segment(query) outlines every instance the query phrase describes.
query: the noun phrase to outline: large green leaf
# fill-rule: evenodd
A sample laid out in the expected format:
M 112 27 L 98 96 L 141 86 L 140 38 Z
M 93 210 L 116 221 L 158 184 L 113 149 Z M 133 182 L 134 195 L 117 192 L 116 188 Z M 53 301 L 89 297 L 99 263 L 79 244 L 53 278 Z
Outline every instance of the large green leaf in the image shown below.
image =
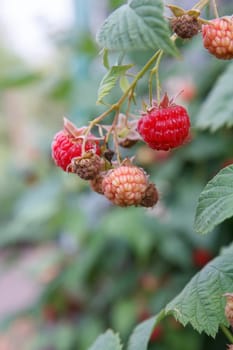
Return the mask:
M 219 172 L 206 186 L 201 194 L 199 198 L 198 204 L 196 212 L 195 225 L 195 231 L 202 233 L 206 233 L 210 231 L 218 224 L 229 217 L 233 216 L 233 165 L 230 165 Z
M 89 349 L 90 350 L 121 350 L 122 348 L 121 343 L 120 345 L 120 340 L 118 335 L 113 333 L 111 330 L 109 330 L 104 333 L 104 334 L 99 336 L 94 343 Z
M 97 103 L 100 103 L 103 99 L 106 95 L 107 96 L 114 87 L 116 84 L 119 78 L 129 69 L 133 66 L 131 63 L 130 65 L 114 66 L 112 66 L 110 70 L 105 75 L 100 83 L 99 89 L 98 90 L 98 94 Z
M 197 127 L 201 129 L 205 129 L 209 128 L 212 132 L 224 126 L 230 127 L 233 126 L 233 106 L 232 102 L 233 90 L 232 78 L 233 74 L 233 63 L 231 63 L 217 81 L 214 87 L 211 91 L 209 95 L 203 104 L 197 118 Z
M 172 40 L 171 42 L 169 28 L 167 23 L 163 16 L 163 0 L 132 0 L 120 7 L 111 14 L 105 21 L 97 35 L 97 40 L 101 47 L 107 48 L 111 50 L 121 50 L 125 51 L 134 50 L 151 49 L 155 50 L 160 48 L 173 55 L 178 53 Z
M 154 328 L 160 317 L 163 317 L 163 312 L 157 316 L 155 316 L 139 324 L 134 330 L 129 340 L 128 349 L 129 350 L 146 350 L 148 345 L 151 334 Z
M 213 260 L 203 269 L 193 277 L 178 296 L 166 306 L 166 313 L 172 313 L 178 321 L 180 321 L 184 326 L 189 323 L 199 332 L 203 331 L 208 335 L 215 336 L 218 330 L 220 324 L 228 325 L 227 321 L 224 314 L 225 299 L 223 296 L 224 293 L 233 291 L 233 266 L 232 262 L 233 250 L 233 245 L 232 245 L 227 249 L 218 257 Z

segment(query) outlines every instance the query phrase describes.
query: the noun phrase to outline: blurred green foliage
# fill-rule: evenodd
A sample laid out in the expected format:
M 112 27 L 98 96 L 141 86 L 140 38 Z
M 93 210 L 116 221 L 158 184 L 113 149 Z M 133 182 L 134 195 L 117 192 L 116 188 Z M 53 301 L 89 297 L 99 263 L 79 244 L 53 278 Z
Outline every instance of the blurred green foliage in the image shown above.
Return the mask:
M 0 176 L 1 194 L 0 229 L 0 244 L 1 252 L 7 251 L 6 264 L 17 268 L 18 259 L 28 247 L 33 250 L 51 244 L 55 249 L 52 262 L 38 261 L 37 278 L 40 270 L 49 273 L 52 265 L 56 272 L 44 285 L 36 303 L 2 321 L 2 328 L 7 329 L 18 319 L 30 317 L 31 322 L 36 324 L 36 331 L 24 349 L 37 350 L 85 350 L 99 334 L 110 327 L 119 332 L 125 341 L 136 324 L 157 312 L 179 292 L 199 268 L 193 258 L 193 253 L 202 247 L 213 257 L 219 252 L 219 248 L 232 240 L 232 219 L 228 220 L 207 236 L 200 236 L 193 231 L 193 224 L 197 199 L 206 182 L 211 179 L 225 163 L 233 161 L 232 142 L 232 129 L 221 129 L 213 135 L 206 131 L 199 133 L 193 128 L 191 142 L 181 149 L 171 153 L 164 158 L 155 153 L 154 158 L 147 161 L 139 153 L 143 153 L 142 144 L 135 146 L 133 150 L 137 155 L 138 164 L 146 168 L 159 189 L 161 201 L 156 209 L 148 210 L 136 208 L 123 209 L 112 207 L 104 198 L 90 191 L 86 183 L 75 176 L 63 173 L 51 162 L 50 147 L 53 134 L 62 127 L 62 113 L 67 113 L 78 126 L 86 123 L 104 109 L 96 104 L 98 84 L 105 73 L 94 37 L 89 28 L 78 36 L 76 27 L 67 32 L 58 34 L 52 39 L 58 50 L 58 60 L 54 67 L 49 66 L 41 71 L 33 71 L 6 49 L 2 49 L 0 82 L 1 98 L 0 132 L 1 136 L 0 164 L 2 169 Z M 200 107 L 216 81 L 228 64 L 211 58 L 203 49 L 199 36 L 190 42 L 179 42 L 183 61 L 167 58 L 162 63 L 161 80 L 175 86 L 178 79 L 184 81 L 191 79 L 196 95 L 189 101 L 182 101 L 187 105 L 194 125 Z M 163 332 L 161 337 L 150 344 L 150 349 L 196 350 L 209 348 L 218 350 L 225 342 L 220 334 L 215 342 L 198 334 L 190 328 L 183 328 L 171 318 L 162 322 Z M 10 113 L 7 108 L 5 97 L 17 92 L 32 114 L 26 116 L 26 120 L 14 119 L 13 127 L 8 120 Z M 20 130 L 30 125 L 30 137 L 23 142 L 26 156 L 20 153 L 14 126 L 18 126 L 19 137 L 24 137 Z M 137 92 L 139 101 L 134 113 L 140 113 L 140 98 L 147 100 L 147 79 L 141 81 Z M 139 68 L 149 53 L 142 53 L 126 58 L 126 62 L 135 61 Z M 110 0 L 107 7 L 108 11 L 119 6 L 123 1 Z M 85 63 L 85 74 L 80 78 L 77 72 L 83 59 Z M 109 98 L 110 103 L 116 101 L 121 91 L 116 90 Z M 9 61 L 3 58 L 13 56 Z M 115 60 L 114 54 L 110 59 Z

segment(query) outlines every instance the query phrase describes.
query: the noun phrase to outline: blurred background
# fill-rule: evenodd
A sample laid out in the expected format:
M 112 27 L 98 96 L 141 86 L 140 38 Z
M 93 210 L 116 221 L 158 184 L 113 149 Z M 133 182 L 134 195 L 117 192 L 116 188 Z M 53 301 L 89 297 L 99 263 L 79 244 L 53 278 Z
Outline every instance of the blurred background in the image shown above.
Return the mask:
M 102 107 L 96 105 L 98 85 L 105 72 L 94 35 L 104 19 L 114 9 L 125 2 L 121 0 L 58 0 L 54 1 L 38 0 L 1 0 L 0 24 L 0 257 L 0 350 L 86 350 L 97 336 L 108 328 L 113 328 L 126 341 L 134 326 L 157 312 L 180 291 L 190 278 L 219 252 L 219 248 L 232 240 L 233 219 L 228 220 L 205 238 L 193 232 L 193 223 L 198 196 L 206 183 L 223 167 L 233 162 L 232 131 L 224 129 L 214 134 L 192 130 L 189 142 L 186 146 L 172 152 L 158 152 L 148 149 L 142 142 L 123 154 L 128 155 L 136 154 L 136 162 L 150 173 L 160 193 L 160 202 L 152 209 L 133 208 L 123 209 L 114 207 L 103 197 L 89 190 L 88 184 L 74 175 L 64 173 L 54 165 L 51 159 L 51 142 L 54 134 L 62 128 L 62 119 L 64 115 L 79 126 L 85 125 L 102 111 Z M 190 42 L 178 41 L 183 59 L 166 58 L 161 65 L 161 78 L 163 89 L 173 97 L 183 90 L 176 101 L 187 107 L 194 125 L 201 104 L 228 63 L 214 59 L 202 47 L 201 34 Z M 150 349 L 196 350 L 209 348 L 214 349 L 224 348 L 226 342 L 220 333 L 215 340 L 198 334 L 188 326 L 184 328 L 172 318 L 167 318 L 153 333 L 149 344 Z M 141 98 L 148 102 L 147 78 L 141 81 L 137 90 L 138 103 L 132 112 L 140 114 Z M 126 62 L 136 62 L 138 70 L 150 56 L 152 52 L 142 52 L 124 57 Z M 220 15 L 231 14 L 233 9 L 232 1 L 220 1 Z M 114 103 L 120 95 L 120 89 L 116 88 L 107 101 Z M 214 17 L 211 8 L 202 15 L 206 18 Z M 187 1 L 174 1 L 176 5 L 187 7 Z M 117 57 L 111 54 L 110 58 L 112 65 Z M 189 8 L 195 1 L 188 1 Z

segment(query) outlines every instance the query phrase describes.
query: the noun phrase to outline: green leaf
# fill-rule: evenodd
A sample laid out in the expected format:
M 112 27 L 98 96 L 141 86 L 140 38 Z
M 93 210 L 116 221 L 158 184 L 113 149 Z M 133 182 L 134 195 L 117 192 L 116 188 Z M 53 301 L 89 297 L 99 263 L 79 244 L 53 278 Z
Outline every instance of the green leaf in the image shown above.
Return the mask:
M 229 217 L 233 216 L 233 165 L 230 165 L 219 172 L 206 186 L 199 197 L 195 220 L 195 231 L 202 233 L 206 233 L 210 231 L 217 225 Z
M 108 55 L 108 51 L 105 47 L 103 50 L 103 59 L 102 57 L 104 67 L 107 69 L 108 69 L 110 68 Z
M 131 336 L 130 337 L 128 346 L 128 350 L 146 350 L 149 342 L 149 340 L 155 326 L 159 321 L 161 319 L 164 317 L 164 313 L 162 310 L 161 313 L 139 324 L 134 330 Z
M 130 65 L 114 66 L 111 67 L 111 68 L 103 78 L 100 84 L 98 91 L 98 96 L 97 103 L 101 103 L 104 97 L 110 93 L 110 92 L 115 86 L 119 78 L 129 69 L 133 66 L 131 63 Z
M 120 339 L 118 335 L 113 333 L 112 330 L 108 330 L 102 335 L 100 335 L 94 343 L 89 349 L 90 350 L 121 350 L 122 348 L 121 344 L 120 343 Z
M 172 55 L 176 55 L 177 51 L 173 42 L 170 38 L 170 33 L 168 24 L 163 16 L 164 7 L 162 0 L 132 0 L 120 7 L 111 14 L 105 21 L 97 35 L 97 40 L 101 47 L 107 48 L 110 50 L 122 50 L 124 51 L 137 50 L 154 49 L 152 50 L 162 49 L 166 52 Z
M 121 75 L 120 82 L 120 87 L 123 93 L 125 93 L 128 89 L 130 85 L 130 84 L 126 76 L 124 74 L 122 77 Z
M 203 104 L 197 118 L 196 126 L 201 129 L 210 129 L 211 131 L 215 131 L 221 127 L 225 126 L 229 127 L 233 126 L 233 117 L 232 119 L 233 111 L 233 106 L 232 102 L 233 90 L 232 78 L 233 74 L 233 63 L 230 63 L 224 73 L 220 76 L 216 83 L 214 87 Z
M 15 69 L 17 70 L 10 71 L 6 73 L 5 72 L 0 75 L 0 88 L 9 88 L 20 87 L 35 83 L 39 81 L 42 77 L 41 73 L 29 71 L 25 69 Z
M 213 260 L 203 268 L 200 272 L 196 274 L 177 297 L 166 306 L 165 313 L 172 313 L 176 319 L 184 325 L 191 324 L 193 328 L 200 332 L 204 331 L 208 335 L 215 337 L 220 324 L 228 325 L 227 321 L 224 314 L 225 300 L 223 296 L 224 293 L 233 291 L 233 266 L 232 262 L 233 250 L 233 245 L 232 245 L 227 249 L 218 257 Z

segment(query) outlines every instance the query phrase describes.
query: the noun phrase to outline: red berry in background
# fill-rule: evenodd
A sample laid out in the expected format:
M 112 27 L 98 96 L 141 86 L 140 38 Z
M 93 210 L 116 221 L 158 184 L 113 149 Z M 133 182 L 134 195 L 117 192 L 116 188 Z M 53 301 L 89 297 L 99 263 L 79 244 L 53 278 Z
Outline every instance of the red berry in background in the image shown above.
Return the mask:
M 218 18 L 211 20 L 211 24 L 206 24 L 202 26 L 203 45 L 211 54 L 220 59 L 228 60 L 233 58 L 233 16 L 226 16 L 224 17 Z
M 149 206 L 153 206 L 157 202 L 158 198 L 157 192 L 154 185 L 152 196 L 152 201 L 148 200 L 148 186 L 152 185 L 148 181 L 148 177 L 144 171 L 144 170 L 135 166 L 127 159 L 119 167 L 108 171 L 102 182 L 103 194 L 112 202 L 116 205 L 124 207 L 133 205 L 136 206 L 142 205 L 143 206 L 147 206 L 149 201 Z M 156 196 L 154 195 L 156 190 Z M 144 203 L 145 200 L 147 203 Z
M 148 145 L 151 149 L 162 150 L 166 151 L 173 148 L 180 146 L 185 142 L 189 134 L 190 124 L 190 120 L 187 112 L 185 108 L 179 105 L 176 105 L 173 101 L 169 101 L 167 94 L 166 93 L 163 99 L 160 104 L 155 103 L 145 112 L 143 112 L 142 117 L 139 119 L 137 129 L 143 139 Z
M 64 126 L 64 130 L 59 131 L 54 137 L 52 144 L 52 157 L 56 165 L 64 170 L 68 172 L 72 172 L 71 162 L 73 158 L 82 156 L 82 147 L 83 139 L 85 128 L 77 129 L 72 123 L 65 119 Z M 100 155 L 99 141 L 94 139 L 93 135 L 89 135 L 85 144 L 85 152 L 92 150 L 94 154 Z
M 210 251 L 206 249 L 199 248 L 193 251 L 193 255 L 192 257 L 193 263 L 196 267 L 201 268 L 205 266 L 211 259 L 212 261 L 213 256 L 211 252 Z
M 155 342 L 161 340 L 161 339 L 163 336 L 163 327 L 161 325 L 157 325 L 154 329 L 152 333 L 150 338 L 150 342 Z

